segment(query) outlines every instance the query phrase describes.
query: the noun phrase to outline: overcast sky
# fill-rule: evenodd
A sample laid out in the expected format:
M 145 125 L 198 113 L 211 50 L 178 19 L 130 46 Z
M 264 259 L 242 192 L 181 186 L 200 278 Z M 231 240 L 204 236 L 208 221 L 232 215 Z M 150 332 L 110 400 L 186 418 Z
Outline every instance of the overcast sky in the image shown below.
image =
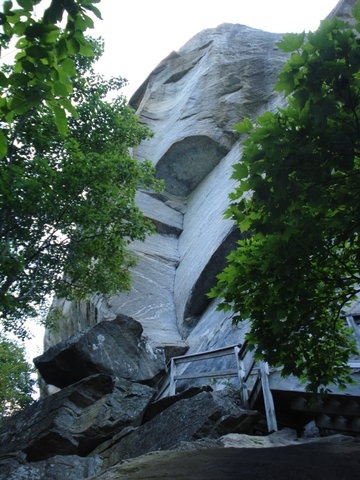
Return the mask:
M 320 20 L 327 16 L 338 2 L 337 0 L 183 0 L 179 2 L 168 0 L 101 0 L 99 7 L 103 16 L 103 21 L 97 23 L 96 33 L 102 35 L 105 41 L 105 53 L 98 68 L 105 73 L 111 75 L 120 75 L 128 79 L 129 85 L 123 92 L 129 97 L 159 62 L 173 50 L 177 50 L 197 33 L 204 29 L 215 27 L 222 23 L 238 23 L 268 31 L 281 33 L 288 32 L 314 31 L 319 26 Z

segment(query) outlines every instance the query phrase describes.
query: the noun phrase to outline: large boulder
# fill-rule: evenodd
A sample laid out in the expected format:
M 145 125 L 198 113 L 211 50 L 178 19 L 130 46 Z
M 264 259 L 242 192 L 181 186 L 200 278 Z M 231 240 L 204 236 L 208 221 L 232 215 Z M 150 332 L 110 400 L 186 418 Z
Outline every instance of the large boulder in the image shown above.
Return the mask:
M 28 463 L 24 456 L 18 455 L 16 456 L 9 456 L 5 458 L 0 458 L 0 480 L 57 480 L 61 479 L 72 480 L 79 480 L 88 478 L 100 472 L 102 463 L 101 459 L 97 456 L 91 457 L 81 457 L 74 455 L 63 456 L 57 455 L 46 460 L 36 462 Z
M 230 432 L 237 433 L 250 433 L 253 426 L 259 418 L 258 412 L 243 409 L 238 393 L 229 391 L 201 391 L 197 394 L 180 396 L 179 400 L 169 406 L 138 428 L 124 436 L 120 435 L 100 446 L 93 452 L 100 455 L 104 461 L 104 466 L 114 465 L 122 460 L 134 457 L 153 451 L 174 448 L 182 443 L 202 438 L 217 438 Z
M 129 317 L 120 314 L 115 320 L 102 322 L 50 348 L 42 355 L 35 358 L 34 363 L 44 380 L 49 384 L 62 388 L 96 373 L 104 373 L 136 382 L 152 382 L 165 368 L 165 361 L 164 350 L 160 348 L 153 349 L 142 334 L 143 330 L 140 323 Z
M 360 442 L 355 438 L 334 436 L 329 439 L 323 439 L 313 443 L 265 448 L 222 448 L 216 445 L 193 448 L 183 448 L 176 450 L 156 452 L 124 462 L 88 479 L 91 480 L 167 480 L 171 479 L 182 480 L 233 480 L 237 479 L 256 480 L 317 480 L 321 479 L 332 480 L 353 480 L 359 477 L 359 466 Z
M 86 455 L 98 445 L 122 430 L 131 426 L 136 426 L 141 423 L 144 412 L 154 393 L 151 387 L 130 382 L 123 379 L 114 380 L 110 375 L 98 374 L 87 378 L 35 403 L 4 422 L 0 429 L 0 456 L 6 456 L 14 452 L 23 452 L 26 456 L 26 460 L 32 462 L 46 459 L 55 455 Z

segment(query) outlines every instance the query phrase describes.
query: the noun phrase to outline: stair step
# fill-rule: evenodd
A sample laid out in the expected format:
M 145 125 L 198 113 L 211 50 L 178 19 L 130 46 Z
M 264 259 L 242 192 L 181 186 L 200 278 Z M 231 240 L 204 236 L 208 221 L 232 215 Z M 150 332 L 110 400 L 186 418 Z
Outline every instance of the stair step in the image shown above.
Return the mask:
M 352 418 L 350 419 L 340 415 L 334 417 L 324 414 L 319 416 L 316 420 L 316 424 L 320 429 L 341 431 L 343 432 L 360 433 L 360 418 Z
M 299 396 L 292 401 L 290 406 L 291 410 L 298 412 L 315 413 L 319 413 L 334 416 L 338 416 L 342 415 L 346 417 L 360 417 L 360 403 L 354 399 L 348 399 L 340 400 L 336 398 L 331 398 L 331 397 L 316 401 L 315 403 L 302 396 Z

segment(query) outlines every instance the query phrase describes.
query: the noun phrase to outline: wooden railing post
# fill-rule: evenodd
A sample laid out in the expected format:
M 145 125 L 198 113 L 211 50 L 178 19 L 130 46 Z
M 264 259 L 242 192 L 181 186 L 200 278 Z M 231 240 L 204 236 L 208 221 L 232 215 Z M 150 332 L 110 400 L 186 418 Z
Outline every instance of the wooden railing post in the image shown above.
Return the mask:
M 260 362 L 260 367 L 261 381 L 263 394 L 266 417 L 267 421 L 267 425 L 269 433 L 276 431 L 278 431 L 273 398 L 270 388 L 269 381 L 269 367 L 267 362 Z
M 248 407 L 249 394 L 247 385 L 245 381 L 246 373 L 244 364 L 243 360 L 239 358 L 240 348 L 237 346 L 235 346 L 234 349 L 235 356 L 237 369 L 240 386 L 240 397 L 242 402 L 245 407 Z
M 174 358 L 171 359 L 170 374 L 170 375 L 169 396 L 174 396 L 176 392 L 176 382 L 175 378 L 176 372 L 176 363 L 174 359 Z

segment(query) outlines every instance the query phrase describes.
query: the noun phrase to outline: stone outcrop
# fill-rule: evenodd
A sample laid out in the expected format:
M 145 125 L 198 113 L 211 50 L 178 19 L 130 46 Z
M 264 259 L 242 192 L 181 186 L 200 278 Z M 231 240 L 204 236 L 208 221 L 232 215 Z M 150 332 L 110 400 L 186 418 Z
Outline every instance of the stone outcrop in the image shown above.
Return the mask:
M 360 442 L 348 437 L 335 436 L 331 438 L 311 443 L 259 449 L 260 448 L 241 448 L 241 443 L 236 444 L 238 448 L 221 448 L 220 442 L 193 446 L 186 445 L 183 449 L 157 452 L 139 457 L 108 469 L 104 472 L 91 478 L 91 480 L 148 480 L 152 479 L 161 480 L 230 480 L 239 479 L 256 480 L 260 479 L 273 480 L 308 480 L 312 479 L 343 480 L 353 480 L 358 477 L 359 467 Z
M 152 388 L 122 379 L 116 380 L 108 375 L 96 374 L 65 388 L 51 396 L 43 399 L 6 421 L 0 429 L 0 458 L 15 452 L 22 452 L 26 457 L 26 461 L 37 461 L 46 459 L 55 455 L 76 455 L 85 456 L 98 445 L 125 428 L 141 424 L 143 414 L 154 393 Z
M 142 336 L 143 329 L 140 323 L 126 316 L 120 315 L 115 319 L 111 321 L 104 321 L 50 348 L 42 355 L 34 359 L 34 363 L 44 380 L 48 383 L 61 388 L 74 383 L 96 373 L 105 373 L 136 382 L 154 382 L 154 378 L 165 370 L 165 356 L 162 348 L 152 348 L 147 339 Z
M 182 443 L 202 439 L 215 441 L 221 436 L 230 432 L 251 432 L 261 416 L 257 411 L 243 409 L 238 392 L 228 391 L 214 392 L 210 389 L 196 389 L 158 403 L 155 409 L 148 406 L 155 392 L 151 387 L 111 377 L 102 373 L 87 378 L 35 403 L 17 415 L 5 421 L 0 430 L 0 480 L 20 480 L 29 478 L 52 479 L 68 478 L 72 480 L 84 479 L 124 460 L 149 452 L 166 448 L 178 448 Z
M 0 478 L 6 480 L 61 480 L 59 479 L 74 480 L 87 479 L 100 472 L 102 463 L 100 457 L 81 457 L 74 455 L 65 455 L 67 456 L 56 455 L 46 460 L 28 463 L 24 457 L 18 455 L 15 458 L 10 456 L 4 459 L 0 459 Z
M 216 392 L 203 391 L 189 398 L 181 398 L 137 429 L 118 439 L 114 437 L 110 442 L 99 447 L 93 452 L 101 456 L 105 467 L 114 465 L 123 460 L 141 455 L 150 451 L 163 450 L 177 447 L 183 442 L 204 438 L 210 438 L 215 439 L 229 432 L 251 432 L 253 426 L 259 419 L 259 414 L 253 411 L 245 410 L 241 404 L 238 395 L 228 391 Z

